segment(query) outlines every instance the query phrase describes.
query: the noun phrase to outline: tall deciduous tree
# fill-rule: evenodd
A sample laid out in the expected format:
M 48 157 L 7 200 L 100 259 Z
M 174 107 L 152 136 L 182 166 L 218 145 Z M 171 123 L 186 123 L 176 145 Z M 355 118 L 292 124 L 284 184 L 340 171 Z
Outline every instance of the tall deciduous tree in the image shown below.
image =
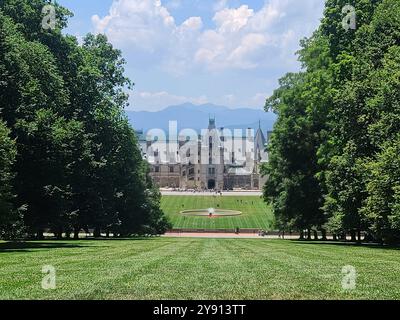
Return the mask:
M 26 211 L 23 218 L 29 233 L 42 237 L 44 230 L 52 230 L 59 238 L 65 233 L 69 236 L 72 231 L 77 238 L 81 229 L 94 229 L 97 237 L 103 232 L 124 235 L 147 232 L 156 233 L 169 226 L 159 207 L 159 197 L 153 186 L 148 183 L 147 168 L 139 151 L 135 134 L 124 113 L 128 98 L 125 90 L 132 85 L 124 73 L 124 61 L 119 50 L 114 49 L 104 35 L 89 35 L 85 37 L 83 45 L 79 45 L 75 37 L 63 35 L 62 31 L 71 12 L 55 4 L 56 20 L 55 29 L 44 29 L 42 25 L 43 17 L 42 9 L 50 1 L 38 0 L 0 0 L 0 104 L 3 108 L 2 117 L 10 129 L 9 135 L 16 140 L 17 156 L 13 168 L 18 176 L 13 186 L 17 194 L 15 203 L 19 206 L 26 205 Z
M 12 180 L 14 177 L 12 170 L 12 166 L 15 160 L 16 152 L 15 142 L 10 137 L 10 130 L 6 127 L 4 123 L 0 121 L 0 236 L 4 234 L 9 226 L 15 222 L 16 218 L 15 214 L 16 212 L 13 202 L 14 193 L 12 187 Z
M 323 229 L 324 217 L 322 210 L 322 190 L 316 176 L 318 169 L 317 152 L 320 128 L 317 121 L 308 115 L 311 107 L 318 107 L 308 105 L 309 101 L 304 94 L 307 92 L 307 88 L 310 84 L 307 74 L 302 73 L 298 74 L 289 74 L 279 82 L 281 86 L 267 102 L 267 107 L 273 109 L 278 115 L 278 120 L 274 128 L 274 132 L 269 147 L 270 161 L 264 169 L 264 173 L 268 178 L 264 191 L 265 198 L 272 203 L 281 228 L 302 231 L 308 228 L 308 239 L 312 229 L 322 231 L 325 237 L 325 230 Z
M 370 232 L 377 240 L 399 238 L 396 221 L 398 194 L 398 172 L 388 165 L 388 155 L 394 155 L 400 127 L 399 90 L 400 3 L 396 0 L 354 1 L 357 26 L 355 30 L 343 28 L 342 21 L 346 12 L 342 10 L 348 1 L 328 0 L 320 27 L 311 38 L 303 41 L 299 55 L 304 71 L 297 75 L 289 75 L 281 82 L 281 86 L 267 103 L 267 107 L 274 107 L 279 116 L 270 146 L 271 161 L 264 171 L 270 177 L 265 188 L 265 196 L 274 203 L 276 213 L 289 221 L 303 220 L 305 200 L 295 204 L 293 195 L 302 195 L 309 191 L 300 183 L 296 168 L 305 159 L 300 156 L 308 152 L 310 158 L 307 163 L 309 170 L 302 169 L 302 178 L 319 178 L 319 192 L 314 201 L 323 198 L 323 215 L 318 211 L 311 213 L 333 233 L 351 234 L 353 240 L 360 237 L 362 231 Z

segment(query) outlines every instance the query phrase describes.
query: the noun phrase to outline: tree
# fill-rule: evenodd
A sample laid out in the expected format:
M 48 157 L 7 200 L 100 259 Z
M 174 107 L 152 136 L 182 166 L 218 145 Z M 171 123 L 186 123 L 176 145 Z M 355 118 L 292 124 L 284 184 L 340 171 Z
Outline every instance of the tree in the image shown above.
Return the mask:
M 41 27 L 43 6 L 51 2 L 42 0 L 0 0 L 0 103 L 3 108 L 2 117 L 10 129 L 9 136 L 16 141 L 17 156 L 13 168 L 18 177 L 12 184 L 17 195 L 15 202 L 17 206 L 26 208 L 22 218 L 30 233 L 42 238 L 44 230 L 50 230 L 60 238 L 65 233 L 68 237 L 72 231 L 77 238 L 81 229 L 95 229 L 95 235 L 100 236 L 102 232 L 124 235 L 151 231 L 150 233 L 162 231 L 163 214 L 160 208 L 158 193 L 147 181 L 147 168 L 141 156 L 133 128 L 129 124 L 124 112 L 128 99 L 126 89 L 131 87 L 131 82 L 124 75 L 124 61 L 120 51 L 113 48 L 104 35 L 89 35 L 85 37 L 83 45 L 79 45 L 75 37 L 63 35 L 62 30 L 66 25 L 70 12 L 56 4 L 57 21 L 55 30 L 45 30 Z
M 397 141 L 400 127 L 399 86 L 400 3 L 396 0 L 352 1 L 356 10 L 357 30 L 345 30 L 342 25 L 343 8 L 348 2 L 341 0 L 328 0 L 320 27 L 311 38 L 303 40 L 299 56 L 304 69 L 300 74 L 286 76 L 280 83 L 280 87 L 267 102 L 267 108 L 271 107 L 279 114 L 269 148 L 271 161 L 265 169 L 269 179 L 265 187 L 265 197 L 272 201 L 276 213 L 285 224 L 290 223 L 302 227 L 305 220 L 309 226 L 311 219 L 304 220 L 305 193 L 315 189 L 315 209 L 319 199 L 323 199 L 322 214 L 319 210 L 310 211 L 312 217 L 334 234 L 351 234 L 353 240 L 361 239 L 361 231 L 369 232 L 379 239 L 397 239 L 396 223 L 390 224 L 389 219 L 395 221 L 397 206 L 397 178 L 385 180 L 390 174 L 399 174 L 387 167 L 387 154 L 393 154 L 393 141 Z M 315 176 L 320 184 L 306 191 L 304 181 L 312 181 Z M 310 158 L 307 165 L 300 166 L 306 151 Z
M 363 17 L 368 17 L 355 33 L 351 50 L 337 58 L 338 62 L 335 68 L 341 70 L 345 66 L 346 72 L 336 72 L 336 90 L 335 101 L 329 115 L 331 134 L 329 141 L 330 151 L 326 157 L 330 159 L 326 176 L 327 192 L 325 209 L 336 221 L 341 221 L 341 228 L 343 232 L 350 232 L 354 241 L 356 232 L 360 235 L 360 230 L 368 230 L 369 222 L 363 213 L 363 206 L 368 197 L 368 190 L 367 186 L 368 176 L 365 171 L 365 165 L 374 159 L 386 141 L 392 140 L 399 127 L 398 120 L 399 110 L 397 106 L 396 98 L 398 89 L 396 79 L 392 77 L 392 72 L 399 69 L 396 65 L 396 43 L 400 40 L 399 9 L 399 2 L 390 0 L 372 2 L 365 10 Z M 385 61 L 391 64 L 390 72 L 385 65 Z
M 380 242 L 395 243 L 400 241 L 400 135 L 394 141 L 385 144 L 377 158 L 374 162 L 366 163 L 366 169 L 369 173 L 369 177 L 367 183 L 368 197 L 362 210 L 363 213 L 370 223 L 370 230 Z
M 308 80 L 305 74 L 289 74 L 280 81 L 280 87 L 267 102 L 267 108 L 272 108 L 278 115 L 278 120 L 275 125 L 269 148 L 269 156 L 270 162 L 263 169 L 264 174 L 269 177 L 264 188 L 264 197 L 267 201 L 272 202 L 274 211 L 281 229 L 295 229 L 300 231 L 303 238 L 303 229 L 308 229 L 308 239 L 312 228 L 321 229 L 324 222 L 324 217 L 321 209 L 322 201 L 322 192 L 316 176 L 318 169 L 316 153 L 318 135 L 314 131 L 315 124 L 307 115 L 307 100 L 302 96 Z
M 13 202 L 14 195 L 12 188 L 12 181 L 14 177 L 12 170 L 12 166 L 15 160 L 16 153 L 15 142 L 10 137 L 10 131 L 1 120 L 0 123 L 0 236 L 3 236 L 9 226 L 16 222 L 16 211 Z

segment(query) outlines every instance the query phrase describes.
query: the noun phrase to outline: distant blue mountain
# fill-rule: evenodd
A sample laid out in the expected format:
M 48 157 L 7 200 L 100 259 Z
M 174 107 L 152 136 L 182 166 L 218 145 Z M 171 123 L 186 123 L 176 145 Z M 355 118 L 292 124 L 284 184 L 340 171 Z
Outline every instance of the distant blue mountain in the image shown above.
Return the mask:
M 142 130 L 147 131 L 156 128 L 167 131 L 168 127 L 169 121 L 177 121 L 179 130 L 190 128 L 198 131 L 207 128 L 209 119 L 211 117 L 216 119 L 216 124 L 218 128 L 222 127 L 232 129 L 243 129 L 252 128 L 256 130 L 261 122 L 261 126 L 264 132 L 272 130 L 274 124 L 277 116 L 273 113 L 255 109 L 247 108 L 232 109 L 227 107 L 210 104 L 196 105 L 190 103 L 186 103 L 181 105 L 171 106 L 157 112 L 149 112 L 143 111 L 137 112 L 131 111 L 127 111 L 128 118 L 135 130 Z

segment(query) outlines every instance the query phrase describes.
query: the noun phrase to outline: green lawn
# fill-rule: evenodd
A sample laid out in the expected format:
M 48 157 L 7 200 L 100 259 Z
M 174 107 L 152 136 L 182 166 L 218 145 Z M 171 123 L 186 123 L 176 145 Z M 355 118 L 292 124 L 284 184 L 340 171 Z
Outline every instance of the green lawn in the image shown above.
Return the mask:
M 273 227 L 274 218 L 270 208 L 266 205 L 260 197 L 254 196 L 243 196 L 239 197 L 227 196 L 223 197 L 217 196 L 163 196 L 162 201 L 162 208 L 168 216 L 173 224 L 174 228 L 201 229 L 221 229 L 248 228 L 257 228 L 269 230 Z M 218 208 L 218 204 L 221 209 L 241 211 L 243 215 L 231 217 L 220 217 L 211 219 L 208 217 L 188 217 L 179 213 L 184 210 L 197 209 Z
M 400 299 L 400 251 L 396 249 L 388 249 L 335 244 L 325 244 L 305 243 L 294 241 L 251 239 L 206 239 L 184 238 L 156 238 L 147 240 L 55 241 L 33 242 L 16 245 L 0 242 L 0 299 L 212 299 Z M 357 288 L 352 291 L 343 291 L 341 284 L 342 279 L 341 268 L 346 265 L 352 265 L 358 270 Z M 57 288 L 53 290 L 42 290 L 41 285 L 42 265 L 53 265 L 57 271 Z

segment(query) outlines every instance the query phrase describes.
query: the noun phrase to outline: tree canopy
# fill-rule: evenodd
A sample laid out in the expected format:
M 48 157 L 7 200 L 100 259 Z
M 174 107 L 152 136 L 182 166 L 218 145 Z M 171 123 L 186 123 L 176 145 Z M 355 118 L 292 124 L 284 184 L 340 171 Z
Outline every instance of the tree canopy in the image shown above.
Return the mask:
M 88 34 L 80 45 L 76 38 L 62 33 L 72 12 L 55 4 L 56 22 L 54 29 L 45 29 L 42 25 L 43 16 L 42 9 L 50 1 L 40 0 L 0 0 L 0 120 L 0 227 L 16 223 L 29 235 L 43 236 L 44 231 L 51 231 L 59 237 L 73 233 L 77 238 L 80 230 L 94 229 L 95 237 L 103 233 L 125 236 L 142 233 L 155 234 L 164 232 L 169 224 L 160 208 L 160 195 L 148 176 L 148 168 L 138 148 L 136 136 L 126 117 L 124 110 L 128 103 L 127 89 L 133 85 L 124 74 L 125 62 L 120 52 L 110 44 L 105 36 Z
M 311 38 L 302 41 L 298 57 L 304 67 L 301 73 L 288 75 L 281 80 L 280 86 L 266 103 L 266 108 L 271 108 L 279 115 L 269 147 L 271 161 L 263 170 L 269 178 L 264 190 L 266 200 L 272 202 L 279 222 L 288 228 L 300 230 L 311 229 L 329 231 L 336 235 L 351 234 L 353 240 L 363 232 L 378 241 L 400 241 L 398 227 L 399 175 L 396 165 L 400 156 L 396 149 L 400 122 L 399 96 L 400 46 L 400 3 L 396 0 L 356 0 L 351 3 L 355 9 L 357 25 L 355 30 L 342 28 L 343 10 L 348 1 L 328 0 L 320 27 L 314 33 Z M 307 208 L 307 203 L 313 206 Z

